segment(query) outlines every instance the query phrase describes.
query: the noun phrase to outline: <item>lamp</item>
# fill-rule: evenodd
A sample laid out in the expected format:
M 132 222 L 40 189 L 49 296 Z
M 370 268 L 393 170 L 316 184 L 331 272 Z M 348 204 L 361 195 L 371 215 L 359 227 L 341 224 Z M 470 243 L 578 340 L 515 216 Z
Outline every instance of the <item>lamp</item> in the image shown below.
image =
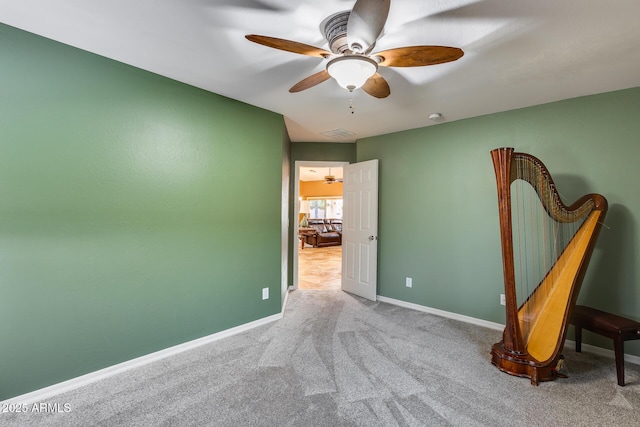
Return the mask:
M 332 59 L 328 62 L 326 70 L 338 83 L 342 87 L 352 92 L 353 90 L 361 87 L 372 76 L 377 72 L 378 65 L 376 61 L 365 56 L 357 55 L 346 55 Z
M 300 207 L 299 212 L 301 217 L 300 220 L 300 227 L 304 228 L 308 227 L 308 217 L 310 210 L 310 201 L 308 200 L 300 200 Z

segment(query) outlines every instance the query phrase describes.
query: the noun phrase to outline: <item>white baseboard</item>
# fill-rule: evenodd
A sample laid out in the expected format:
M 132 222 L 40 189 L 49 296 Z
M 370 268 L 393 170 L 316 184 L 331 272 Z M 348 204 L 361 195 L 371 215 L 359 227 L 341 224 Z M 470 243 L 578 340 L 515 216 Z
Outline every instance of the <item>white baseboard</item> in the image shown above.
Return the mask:
M 432 314 L 447 318 L 477 325 L 500 331 L 504 330 L 504 325 L 475 318 L 463 315 L 416 304 L 390 298 L 378 295 L 376 300 L 383 302 L 402 307 Z M 583 343 L 582 344 L 582 351 L 606 357 L 613 358 L 615 357 L 614 351 L 607 349 Z M 625 354 L 623 359 L 627 362 L 640 365 L 640 357 L 629 354 Z M 575 350 L 575 342 L 570 340 L 566 340 L 564 348 L 571 350 Z
M 467 323 L 475 324 L 481 326 L 491 329 L 502 331 L 504 329 L 504 325 L 497 323 L 471 317 L 463 315 L 429 307 L 390 298 L 378 295 L 376 300 L 383 302 L 402 307 L 411 309 L 436 315 L 443 317 L 461 321 Z
M 260 319 L 210 335 L 139 357 L 53 385 L 2 401 L 1 404 L 17 404 L 30 405 L 55 396 L 127 371 L 131 369 L 137 368 L 171 356 L 223 339 L 278 320 L 282 319 L 287 300 L 288 293 L 286 294 L 281 313 Z
M 613 350 L 611 350 L 587 344 L 583 342 L 581 346 L 582 351 L 602 356 L 611 358 L 615 358 L 615 354 Z M 633 364 L 640 365 L 640 357 L 633 355 L 625 353 L 624 358 L 625 362 L 628 362 Z M 575 350 L 575 341 L 567 340 L 566 339 L 564 349 Z

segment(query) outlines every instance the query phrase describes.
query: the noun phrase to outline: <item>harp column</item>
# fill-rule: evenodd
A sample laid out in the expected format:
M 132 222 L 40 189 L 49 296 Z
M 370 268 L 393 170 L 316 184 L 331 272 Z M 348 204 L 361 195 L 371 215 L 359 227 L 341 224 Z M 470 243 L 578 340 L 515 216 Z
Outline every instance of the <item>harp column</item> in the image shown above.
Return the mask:
M 506 318 L 505 332 L 503 336 L 503 347 L 514 357 L 526 353 L 518 318 L 518 305 L 515 287 L 514 254 L 512 234 L 511 195 L 510 186 L 512 181 L 511 160 L 514 148 L 500 148 L 491 152 L 495 172 L 498 191 L 498 200 L 503 266 L 503 273 L 505 296 Z

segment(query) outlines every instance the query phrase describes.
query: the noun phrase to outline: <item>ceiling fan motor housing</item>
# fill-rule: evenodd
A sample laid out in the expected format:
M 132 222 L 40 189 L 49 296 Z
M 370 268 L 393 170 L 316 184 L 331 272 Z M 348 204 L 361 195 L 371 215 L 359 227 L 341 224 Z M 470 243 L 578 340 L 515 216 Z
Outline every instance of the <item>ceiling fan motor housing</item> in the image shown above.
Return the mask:
M 325 37 L 329 44 L 330 50 L 335 53 L 341 54 L 350 48 L 347 43 L 347 25 L 351 11 L 343 11 L 330 16 L 323 21 L 323 32 Z

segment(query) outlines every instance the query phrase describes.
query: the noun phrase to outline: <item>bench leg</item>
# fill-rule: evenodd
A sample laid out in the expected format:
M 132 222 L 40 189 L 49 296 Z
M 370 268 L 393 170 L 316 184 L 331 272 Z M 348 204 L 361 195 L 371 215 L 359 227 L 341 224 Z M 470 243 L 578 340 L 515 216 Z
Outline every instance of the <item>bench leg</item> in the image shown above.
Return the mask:
M 615 359 L 617 375 L 617 381 L 619 386 L 625 386 L 624 375 L 624 341 L 622 337 L 615 337 L 614 340 L 614 345 Z
M 582 329 L 582 327 L 578 325 L 575 325 L 575 348 L 576 352 L 581 352 Z

